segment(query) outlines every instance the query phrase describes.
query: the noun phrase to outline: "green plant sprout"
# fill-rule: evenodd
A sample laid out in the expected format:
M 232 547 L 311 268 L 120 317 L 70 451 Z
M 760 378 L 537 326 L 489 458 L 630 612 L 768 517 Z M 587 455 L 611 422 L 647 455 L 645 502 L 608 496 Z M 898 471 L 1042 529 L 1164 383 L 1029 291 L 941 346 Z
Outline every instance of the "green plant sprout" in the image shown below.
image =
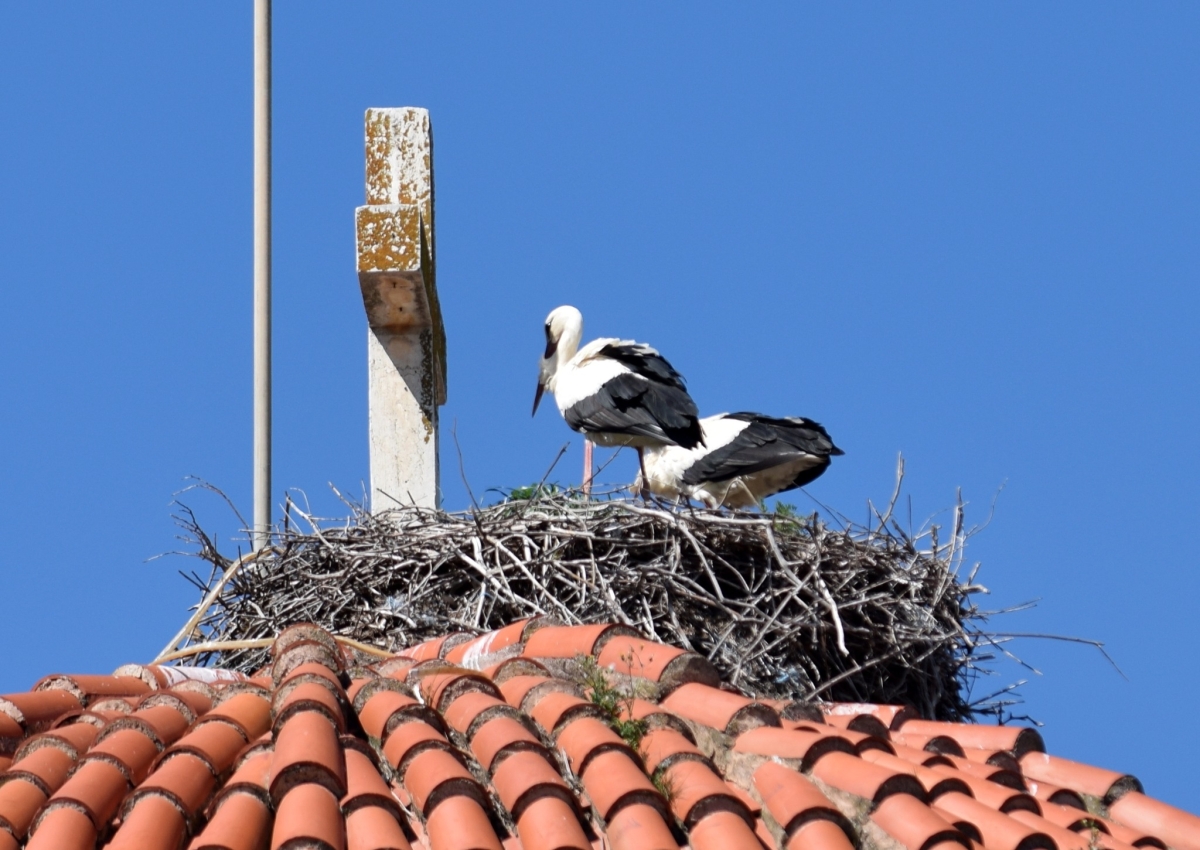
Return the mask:
M 608 724 L 626 744 L 636 752 L 640 752 L 640 744 L 648 729 L 647 721 L 632 717 L 634 696 L 623 694 L 609 682 L 603 671 L 592 656 L 581 656 L 577 658 L 583 673 L 583 683 L 589 695 L 591 702 L 601 710 L 605 716 Z M 622 656 L 621 660 L 628 664 L 632 661 L 631 657 Z

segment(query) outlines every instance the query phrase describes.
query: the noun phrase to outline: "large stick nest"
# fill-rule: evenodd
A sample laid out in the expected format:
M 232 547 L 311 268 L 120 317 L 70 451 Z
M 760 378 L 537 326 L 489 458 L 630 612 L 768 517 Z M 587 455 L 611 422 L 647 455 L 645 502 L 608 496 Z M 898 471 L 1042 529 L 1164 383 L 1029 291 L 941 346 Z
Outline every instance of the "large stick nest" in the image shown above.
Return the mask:
M 1005 702 L 968 703 L 970 686 L 992 656 L 983 651 L 997 642 L 982 630 L 983 616 L 971 600 L 982 588 L 959 575 L 966 538 L 960 504 L 941 542 L 936 524 L 908 534 L 885 511 L 867 527 L 829 525 L 818 517 L 661 509 L 626 500 L 588 500 L 575 493 L 543 494 L 461 514 L 406 507 L 374 516 L 354 506 L 353 516 L 335 527 L 298 513 L 310 527 L 302 533 L 291 522 L 274 536 L 274 546 L 229 574 L 234 563 L 220 555 L 189 512 L 180 520 L 213 568 L 208 581 L 198 580 L 208 603 L 185 639 L 192 644 L 271 638 L 292 622 L 314 622 L 339 635 L 394 650 L 449 632 L 484 632 L 536 614 L 569 623 L 612 621 L 631 625 L 650 638 L 693 650 L 713 660 L 727 682 L 749 693 L 786 698 L 909 704 L 929 718 L 954 719 L 1004 710 Z M 198 662 L 251 671 L 266 663 L 265 649 L 201 652 Z

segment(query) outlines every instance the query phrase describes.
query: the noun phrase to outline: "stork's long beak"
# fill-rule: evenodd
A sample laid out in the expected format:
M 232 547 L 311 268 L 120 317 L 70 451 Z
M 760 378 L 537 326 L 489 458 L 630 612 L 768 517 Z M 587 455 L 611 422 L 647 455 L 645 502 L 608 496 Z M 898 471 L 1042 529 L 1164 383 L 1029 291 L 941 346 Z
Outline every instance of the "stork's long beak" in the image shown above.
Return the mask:
M 539 378 L 532 411 L 532 415 L 535 415 L 545 390 L 545 386 Z

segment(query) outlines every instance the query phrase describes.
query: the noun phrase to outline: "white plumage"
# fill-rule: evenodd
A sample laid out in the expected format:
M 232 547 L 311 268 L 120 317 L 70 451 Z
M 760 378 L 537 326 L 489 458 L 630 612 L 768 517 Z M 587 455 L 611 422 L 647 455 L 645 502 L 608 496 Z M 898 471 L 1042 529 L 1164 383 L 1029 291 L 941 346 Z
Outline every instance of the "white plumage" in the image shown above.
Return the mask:
M 640 475 L 634 486 L 640 489 L 647 485 L 652 493 L 668 498 L 685 497 L 699 501 L 711 508 L 721 507 L 740 508 L 753 506 L 771 495 L 805 485 L 820 476 L 830 464 L 832 456 L 843 454 L 820 424 L 800 417 L 777 418 L 744 412 L 707 417 L 701 421 L 705 446 L 688 449 L 676 446 L 655 447 L 646 450 L 643 463 L 644 475 Z

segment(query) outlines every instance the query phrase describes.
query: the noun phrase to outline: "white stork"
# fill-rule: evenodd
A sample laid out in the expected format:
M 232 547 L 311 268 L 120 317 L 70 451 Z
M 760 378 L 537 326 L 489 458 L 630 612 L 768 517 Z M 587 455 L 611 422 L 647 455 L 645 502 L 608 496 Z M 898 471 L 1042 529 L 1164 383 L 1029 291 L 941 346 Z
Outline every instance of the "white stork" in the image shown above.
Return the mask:
M 643 450 L 649 448 L 678 447 L 691 450 L 704 444 L 696 405 L 686 390 L 684 380 L 656 350 L 644 344 L 612 338 L 598 338 L 580 349 L 583 325 L 581 311 L 571 306 L 560 306 L 550 313 L 545 322 L 546 347 L 540 362 L 538 385 L 533 406 L 535 415 L 544 391 L 549 388 L 567 425 L 591 441 L 606 447 L 632 446 L 638 451 L 639 466 L 644 470 Z
M 806 485 L 824 473 L 834 456 L 843 454 L 820 424 L 802 417 L 774 418 L 747 411 L 707 417 L 701 421 L 706 447 L 689 449 L 677 446 L 655 447 L 646 451 L 643 467 L 644 472 L 635 483 L 635 488 L 644 489 L 647 483 L 652 493 L 669 498 L 687 497 L 698 500 L 710 508 L 721 507 L 740 508 L 752 506 L 777 493 Z

